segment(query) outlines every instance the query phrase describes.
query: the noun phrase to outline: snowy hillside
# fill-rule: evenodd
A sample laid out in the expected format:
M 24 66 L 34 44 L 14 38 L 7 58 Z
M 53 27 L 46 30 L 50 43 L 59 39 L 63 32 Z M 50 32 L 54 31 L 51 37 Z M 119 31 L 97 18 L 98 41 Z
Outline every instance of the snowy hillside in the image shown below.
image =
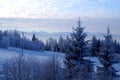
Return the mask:
M 51 66 L 51 60 L 53 60 L 53 57 L 55 61 L 59 61 L 58 64 L 61 65 L 62 65 L 63 61 L 62 63 L 64 55 L 62 53 L 54 52 L 46 51 L 42 52 L 38 51 L 26 50 L 22 51 L 24 52 L 24 56 L 20 57 L 22 56 L 18 55 L 20 54 L 22 50 L 17 48 L 13 48 L 3 49 L 0 48 L 0 80 L 8 80 L 3 78 L 5 78 L 5 73 L 7 76 L 6 72 L 7 74 L 6 69 L 8 67 L 4 66 L 9 64 L 6 63 L 10 63 L 9 67 L 10 73 L 11 74 L 12 74 L 12 72 L 16 71 L 20 71 L 18 70 L 22 71 L 22 75 L 30 74 L 29 75 L 28 77 L 27 75 L 27 79 L 26 78 L 24 79 L 19 79 L 21 80 L 39 80 L 39 79 L 43 80 L 42 78 L 44 78 L 43 76 L 38 79 L 31 79 L 34 73 L 35 71 L 35 73 L 40 75 L 41 72 L 44 76 L 46 74 L 43 72 L 47 71 L 51 70 L 50 64 Z M 22 67 L 18 69 L 17 67 L 19 64 L 19 67 Z M 12 80 L 19 80 L 17 79 L 9 79 Z M 14 73 L 17 74 L 17 73 L 18 72 Z M 13 60 L 14 60 L 14 61 L 10 61 Z M 25 77 L 20 77 L 23 78 Z M 15 61 L 15 63 L 13 62 Z M 9 76 L 11 77 L 11 75 Z M 43 79 L 45 80 L 47 79 Z M 23 58 L 24 57 L 24 60 Z M 43 70 L 44 68 L 44 71 Z
M 39 61 L 41 61 L 50 57 L 53 55 L 58 57 L 59 61 L 62 63 L 63 62 L 64 54 L 62 53 L 56 52 L 46 51 L 42 52 L 29 50 L 24 50 L 24 55 L 30 57 L 35 57 L 39 59 L 41 60 Z M 1 65 L 4 61 L 16 56 L 20 53 L 21 53 L 21 49 L 15 48 L 11 48 L 7 49 L 0 49 L 0 63 Z M 97 66 L 101 67 L 102 66 L 99 61 L 96 57 L 87 57 L 84 59 L 88 59 L 94 62 L 94 67 L 96 72 L 96 68 Z M 116 64 L 114 66 L 116 69 L 117 70 L 119 71 L 118 74 L 120 74 L 120 67 L 120 63 Z
M 23 51 L 25 56 L 31 57 L 35 57 L 39 59 L 43 59 L 42 60 L 47 58 L 53 56 L 53 55 L 58 57 L 58 60 L 59 58 L 61 62 L 64 56 L 64 54 L 62 53 L 54 52 L 46 51 L 42 52 L 29 50 L 25 50 Z M 16 56 L 20 54 L 18 53 L 21 53 L 22 50 L 20 49 L 14 48 L 11 48 L 7 49 L 0 49 L 0 63 L 4 62 L 4 61 Z

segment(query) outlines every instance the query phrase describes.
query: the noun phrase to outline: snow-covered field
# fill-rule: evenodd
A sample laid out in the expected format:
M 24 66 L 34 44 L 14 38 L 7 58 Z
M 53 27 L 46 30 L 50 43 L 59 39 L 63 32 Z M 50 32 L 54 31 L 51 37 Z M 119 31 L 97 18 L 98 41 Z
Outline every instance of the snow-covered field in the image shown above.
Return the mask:
M 57 52 L 45 51 L 44 52 L 40 51 L 24 50 L 23 51 L 24 56 L 30 57 L 34 57 L 38 59 L 43 60 L 48 58 L 52 56 L 54 56 L 58 58 L 60 62 L 61 61 L 62 63 L 64 55 L 65 54 Z M 9 59 L 18 55 L 21 54 L 22 50 L 17 48 L 13 48 L 3 49 L 0 48 L 0 63 L 1 65 L 4 61 L 9 60 Z
M 44 52 L 36 51 L 29 50 L 25 50 L 23 51 L 25 56 L 38 58 L 38 59 L 42 60 L 47 59 L 52 56 L 56 56 L 59 60 L 61 62 L 63 62 L 64 56 L 64 54 L 62 53 L 57 52 L 45 51 Z M 2 49 L 0 47 L 0 64 L 1 64 L 5 61 L 20 54 L 22 51 L 21 49 L 16 48 Z M 94 62 L 95 66 L 94 65 L 95 69 L 96 71 L 96 66 L 102 66 L 99 61 L 98 58 L 94 57 L 88 57 L 85 59 L 88 59 Z M 114 65 L 114 68 L 119 71 L 118 74 L 120 74 L 120 63 L 118 63 Z

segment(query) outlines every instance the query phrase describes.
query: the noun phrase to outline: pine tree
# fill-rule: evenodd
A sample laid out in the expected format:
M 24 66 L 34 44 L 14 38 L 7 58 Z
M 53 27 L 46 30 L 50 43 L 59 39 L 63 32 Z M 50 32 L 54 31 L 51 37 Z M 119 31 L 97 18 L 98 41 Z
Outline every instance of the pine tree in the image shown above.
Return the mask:
M 100 63 L 104 66 L 102 67 L 98 67 L 98 79 L 101 80 L 117 80 L 115 79 L 119 76 L 116 74 L 116 71 L 113 66 L 115 63 L 114 61 L 115 49 L 113 45 L 113 41 L 112 36 L 108 27 L 107 31 L 107 35 L 104 36 L 105 38 L 104 42 L 101 48 L 99 58 Z
M 64 53 L 67 53 L 67 50 L 69 46 L 69 43 L 70 39 L 68 35 L 64 41 Z
M 65 61 L 64 61 L 67 72 L 67 79 L 70 80 L 78 79 L 79 80 L 92 80 L 92 76 L 91 72 L 93 72 L 93 69 L 92 62 L 88 60 L 85 60 L 84 57 L 86 56 L 87 50 L 87 42 L 85 40 L 86 36 L 87 36 L 85 32 L 84 34 L 84 27 L 81 26 L 80 19 L 79 20 L 77 24 L 77 27 L 76 27 L 71 35 L 71 39 L 69 40 L 69 44 L 68 51 L 65 56 Z
M 59 39 L 58 43 L 59 51 L 59 52 L 63 52 L 63 51 L 64 47 L 63 49 L 64 45 L 63 41 L 64 41 L 62 36 L 60 36 Z
M 102 45 L 102 41 L 99 39 L 97 40 L 96 49 L 96 54 L 97 52 L 96 56 L 98 56 L 100 52 L 100 49 Z
M 46 40 L 45 50 L 50 51 L 50 47 L 49 40 Z
M 101 43 L 100 39 L 96 40 L 98 39 L 94 36 L 93 35 L 92 42 L 90 45 L 92 46 L 90 46 L 90 50 L 91 56 L 98 56 L 98 54 L 100 51 Z
M 97 54 L 96 50 L 97 46 L 96 48 L 97 42 L 97 40 L 95 36 L 93 36 L 92 40 L 91 47 L 90 51 L 92 56 L 96 56 Z
M 120 54 L 120 46 L 119 42 L 116 41 L 118 40 L 114 40 L 114 44 L 115 50 L 116 53 Z
M 58 51 L 64 53 L 66 52 L 66 47 L 68 43 L 66 42 L 68 42 L 67 39 L 63 39 L 63 38 L 64 37 L 60 36 L 58 42 Z
M 58 51 L 58 47 L 57 40 L 53 38 L 49 38 L 46 42 L 46 47 L 45 45 L 46 50 L 51 51 L 55 51 L 53 52 Z
M 35 41 L 36 39 L 35 33 L 34 35 L 33 33 L 32 41 Z

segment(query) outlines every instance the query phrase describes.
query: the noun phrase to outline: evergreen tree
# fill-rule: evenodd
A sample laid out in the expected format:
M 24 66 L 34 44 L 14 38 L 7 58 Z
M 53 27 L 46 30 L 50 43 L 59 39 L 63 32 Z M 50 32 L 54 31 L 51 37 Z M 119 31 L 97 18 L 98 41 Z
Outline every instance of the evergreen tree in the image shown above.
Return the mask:
M 56 38 L 54 41 L 54 52 L 58 52 L 58 44 Z
M 49 51 L 55 51 L 53 52 L 58 51 L 58 49 L 57 40 L 52 38 L 49 38 L 46 42 L 46 44 L 45 49 Z
M 3 34 L 2 30 L 1 32 L 0 30 L 0 40 L 2 40 Z
M 69 42 L 70 40 L 69 36 L 67 36 L 64 42 L 64 53 L 67 53 L 67 50 L 69 46 Z
M 1 41 L 0 43 L 0 47 L 3 48 L 9 48 L 10 44 L 10 41 L 8 37 L 4 36 Z
M 97 42 L 97 40 L 95 36 L 93 36 L 91 46 L 90 52 L 92 56 L 96 56 L 97 54 L 96 50 L 97 46 L 96 48 Z
M 50 47 L 49 40 L 46 40 L 45 49 L 45 50 L 50 51 Z
M 115 51 L 115 47 L 113 45 L 113 41 L 112 36 L 108 27 L 107 31 L 107 35 L 104 36 L 105 38 L 104 42 L 101 48 L 99 58 L 100 63 L 104 66 L 102 67 L 98 67 L 98 79 L 101 80 L 116 80 L 117 77 L 118 79 L 118 74 L 117 76 L 116 71 L 113 66 L 115 63 L 116 63 L 114 59 Z
M 59 52 L 63 52 L 63 51 L 64 47 L 63 49 L 64 45 L 64 41 L 63 43 L 64 40 L 62 36 L 60 36 L 59 39 L 58 43 L 59 51 Z
M 34 35 L 33 33 L 32 41 L 35 41 L 36 39 L 35 33 Z
M 90 50 L 91 55 L 94 56 L 98 56 L 98 54 L 100 51 L 101 43 L 100 39 L 96 40 L 98 39 L 94 36 L 93 36 L 91 45 Z
M 67 39 L 63 39 L 63 37 L 61 35 L 58 42 L 58 48 L 59 52 L 65 53 L 66 51 L 66 45 L 68 44 L 67 41 L 68 43 Z
M 96 56 L 98 56 L 100 52 L 100 49 L 102 45 L 102 41 L 99 39 L 97 40 L 96 49 L 96 54 L 97 52 Z
M 68 51 L 65 56 L 65 61 L 64 61 L 67 72 L 67 79 L 70 80 L 75 80 L 73 79 L 82 80 L 92 80 L 92 74 L 91 74 L 93 71 L 93 66 L 91 61 L 87 60 L 84 59 L 85 55 L 86 57 L 87 49 L 88 49 L 87 46 L 87 42 L 85 40 L 86 36 L 87 36 L 85 32 L 84 34 L 84 27 L 81 26 L 80 19 L 79 20 L 77 24 L 77 27 L 76 27 L 71 35 L 71 39 L 69 40 L 69 44 Z
M 117 43 L 116 39 L 114 42 L 115 52 L 119 54 L 120 54 L 120 45 L 118 41 Z

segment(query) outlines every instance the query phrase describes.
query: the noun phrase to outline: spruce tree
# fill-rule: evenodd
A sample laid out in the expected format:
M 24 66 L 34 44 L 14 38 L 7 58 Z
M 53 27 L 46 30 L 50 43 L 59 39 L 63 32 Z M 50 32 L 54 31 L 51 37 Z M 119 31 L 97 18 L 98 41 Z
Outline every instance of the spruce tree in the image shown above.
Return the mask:
M 115 51 L 115 47 L 113 45 L 113 41 L 112 36 L 110 32 L 109 27 L 107 30 L 107 34 L 103 37 L 105 37 L 105 39 L 101 48 L 99 56 L 99 59 L 100 63 L 104 66 L 102 67 L 98 67 L 98 79 L 101 80 L 116 80 L 118 77 L 119 76 L 115 73 L 118 72 L 114 69 L 113 65 L 116 63 L 114 59 Z
M 114 40 L 114 44 L 115 50 L 116 53 L 120 54 L 120 46 L 119 42 L 116 41 L 118 40 Z
M 92 39 L 90 46 L 91 44 L 90 49 L 91 56 L 98 56 L 98 55 L 100 51 L 101 44 L 101 40 L 96 38 L 97 37 L 93 36 Z
M 84 27 L 81 26 L 80 19 L 79 20 L 76 27 L 71 35 L 71 37 L 69 41 L 69 44 L 68 51 L 65 56 L 65 61 L 64 61 L 67 72 L 67 79 L 70 80 L 75 80 L 73 79 L 82 80 L 92 80 L 92 74 L 91 74 L 93 71 L 93 66 L 91 61 L 87 60 L 84 59 L 85 56 L 88 56 L 86 54 L 88 50 L 87 46 L 87 42 L 85 40 L 86 36 L 87 36 L 85 32 L 84 34 Z
M 99 39 L 97 40 L 96 49 L 96 54 L 97 52 L 96 56 L 98 56 L 100 52 L 100 49 L 102 45 L 102 41 Z
M 35 41 L 36 39 L 35 33 L 34 35 L 33 33 L 32 41 Z
M 93 36 L 92 39 L 91 47 L 90 50 L 91 56 L 96 56 L 97 54 L 97 50 L 96 52 L 97 48 L 96 50 L 97 46 L 96 48 L 97 44 L 97 40 L 95 36 Z

